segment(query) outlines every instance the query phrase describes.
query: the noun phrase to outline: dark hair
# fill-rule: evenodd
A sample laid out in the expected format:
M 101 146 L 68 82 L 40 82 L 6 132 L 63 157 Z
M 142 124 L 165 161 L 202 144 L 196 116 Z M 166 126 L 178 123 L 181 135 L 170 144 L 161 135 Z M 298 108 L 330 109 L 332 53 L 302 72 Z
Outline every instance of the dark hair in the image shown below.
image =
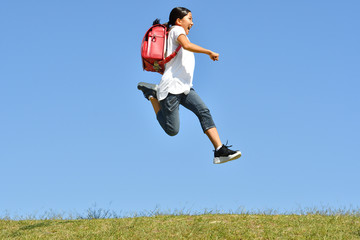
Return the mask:
M 186 16 L 189 12 L 192 12 L 188 9 L 183 7 L 174 7 L 170 13 L 169 17 L 169 21 L 166 23 L 163 24 L 168 28 L 169 28 L 174 25 L 175 25 L 175 23 L 178 18 L 181 19 Z M 155 21 L 154 19 L 153 25 L 158 24 L 160 23 L 160 19 L 156 19 Z

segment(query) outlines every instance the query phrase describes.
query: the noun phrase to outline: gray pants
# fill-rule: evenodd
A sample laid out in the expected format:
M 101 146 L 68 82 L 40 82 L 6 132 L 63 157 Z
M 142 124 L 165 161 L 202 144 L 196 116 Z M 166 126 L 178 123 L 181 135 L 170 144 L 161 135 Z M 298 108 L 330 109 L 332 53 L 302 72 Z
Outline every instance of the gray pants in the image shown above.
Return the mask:
M 215 127 L 215 125 L 209 110 L 194 89 L 191 89 L 188 95 L 182 94 L 178 94 L 174 95 L 169 93 L 167 97 L 160 101 L 161 110 L 157 114 L 157 119 L 161 126 L 167 134 L 171 136 L 175 136 L 179 131 L 180 126 L 179 111 L 179 104 L 192 111 L 198 118 L 200 122 L 202 128 L 204 132 L 209 129 Z

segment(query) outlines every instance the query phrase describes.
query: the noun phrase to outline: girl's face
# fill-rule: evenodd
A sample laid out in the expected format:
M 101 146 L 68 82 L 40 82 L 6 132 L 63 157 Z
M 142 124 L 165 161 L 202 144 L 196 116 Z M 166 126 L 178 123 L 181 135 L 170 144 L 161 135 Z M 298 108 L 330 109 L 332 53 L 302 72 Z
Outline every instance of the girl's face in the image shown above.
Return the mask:
M 183 27 L 186 33 L 186 35 L 188 35 L 190 30 L 193 25 L 192 17 L 192 13 L 190 11 L 188 14 L 181 19 L 179 17 L 176 21 L 176 25 Z

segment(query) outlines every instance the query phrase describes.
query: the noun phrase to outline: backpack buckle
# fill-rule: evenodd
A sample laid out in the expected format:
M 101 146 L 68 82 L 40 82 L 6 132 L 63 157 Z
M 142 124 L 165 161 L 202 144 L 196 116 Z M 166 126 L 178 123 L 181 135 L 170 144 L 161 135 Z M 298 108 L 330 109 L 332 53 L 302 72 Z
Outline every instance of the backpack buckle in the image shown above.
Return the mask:
M 159 71 L 161 70 L 161 68 L 158 62 L 159 61 L 155 61 L 153 65 L 154 70 Z

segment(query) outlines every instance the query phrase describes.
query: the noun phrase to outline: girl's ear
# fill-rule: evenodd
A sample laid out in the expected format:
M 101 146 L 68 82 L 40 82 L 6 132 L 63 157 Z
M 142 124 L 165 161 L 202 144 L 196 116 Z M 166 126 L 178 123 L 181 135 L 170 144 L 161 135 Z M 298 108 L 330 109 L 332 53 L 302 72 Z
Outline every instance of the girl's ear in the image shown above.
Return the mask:
M 175 25 L 181 25 L 181 21 L 182 22 L 180 18 L 177 18 L 175 22 Z

